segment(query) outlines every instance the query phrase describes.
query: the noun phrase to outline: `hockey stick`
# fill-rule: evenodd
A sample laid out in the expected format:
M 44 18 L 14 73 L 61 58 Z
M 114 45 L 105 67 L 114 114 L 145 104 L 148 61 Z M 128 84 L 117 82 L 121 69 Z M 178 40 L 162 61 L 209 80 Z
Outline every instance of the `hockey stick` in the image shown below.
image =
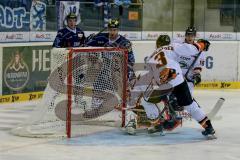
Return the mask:
M 130 111 L 143 112 L 147 112 L 143 109 L 139 109 L 133 108 L 122 108 L 119 110 L 126 110 Z
M 223 104 L 225 100 L 224 98 L 219 98 L 219 99 L 212 109 L 207 115 L 209 119 L 213 120 L 214 119 L 216 120 L 219 119 L 217 120 L 221 119 L 221 116 L 215 117 L 216 115 L 219 111 Z M 201 50 L 197 55 L 196 57 L 188 69 L 185 75 L 184 75 L 187 81 L 192 82 L 193 82 L 192 80 L 188 79 L 188 77 L 187 76 L 190 71 L 193 67 L 200 56 L 202 52 Z M 193 99 L 197 104 L 200 108 L 200 106 L 194 98 Z
M 192 63 L 189 67 L 187 71 L 184 76 L 188 81 L 192 82 L 194 81 L 190 80 L 187 78 L 188 74 L 195 64 L 200 56 L 202 52 L 201 50 L 197 55 L 193 62 Z
M 86 39 L 87 39 L 87 42 L 94 38 L 95 37 L 103 32 L 108 28 L 106 27 L 102 28 L 98 33 L 94 34 L 94 33 L 89 35 Z
M 103 32 L 108 28 L 106 27 L 102 28 L 97 34 L 96 33 L 94 37 L 97 35 L 98 35 Z
M 209 119 L 214 120 L 215 119 L 219 119 L 219 115 L 217 118 L 216 115 L 218 113 L 222 106 L 225 100 L 224 98 L 219 98 L 219 99 L 212 109 L 207 115 Z M 220 118 L 221 120 L 221 115 Z
M 222 118 L 221 116 L 216 116 L 216 115 L 219 111 L 223 104 L 225 100 L 224 98 L 219 98 L 219 99 L 210 112 L 207 114 L 209 119 L 214 120 L 218 120 Z M 128 133 L 128 134 L 135 135 L 137 133 L 145 133 L 147 131 L 149 134 L 150 132 L 153 127 L 149 126 L 151 127 L 147 127 L 134 129 L 133 128 L 134 132 L 130 132 L 125 128 L 124 127 L 124 131 Z M 160 132 L 160 135 L 164 136 L 165 135 L 163 131 L 163 128 L 160 130 L 156 132 Z M 161 112 L 160 112 L 159 116 L 163 114 L 163 113 L 166 109 L 166 108 L 165 106 Z M 141 112 L 145 112 L 144 110 L 140 109 L 136 109 L 136 111 Z M 206 138 L 212 139 L 216 139 L 216 137 L 208 137 Z M 133 109 L 134 111 L 134 108 L 133 108 L 129 109 L 129 110 Z M 157 105 L 156 107 L 159 109 Z M 154 131 L 153 133 L 155 133 Z M 135 134 L 132 134 L 133 133 Z

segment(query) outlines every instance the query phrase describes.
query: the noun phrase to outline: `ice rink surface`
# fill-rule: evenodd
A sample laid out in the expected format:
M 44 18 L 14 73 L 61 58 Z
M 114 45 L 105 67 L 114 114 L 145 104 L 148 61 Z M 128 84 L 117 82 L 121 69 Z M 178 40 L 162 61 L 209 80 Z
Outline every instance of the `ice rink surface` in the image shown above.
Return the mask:
M 142 159 L 151 160 L 240 160 L 240 90 L 199 90 L 195 92 L 195 97 L 206 112 L 210 111 L 216 102 L 218 98 L 222 97 L 226 99 L 225 103 L 217 115 L 217 119 L 212 122 L 217 132 L 218 139 L 214 140 L 206 140 L 201 134 L 202 129 L 198 123 L 193 120 L 191 121 L 184 121 L 183 126 L 173 132 L 168 133 L 164 136 L 160 136 L 159 134 L 148 135 L 147 133 L 140 133 L 135 136 L 130 136 L 117 129 L 110 131 L 77 138 L 67 139 L 26 138 L 14 136 L 9 134 L 9 130 L 24 120 L 31 111 L 33 107 L 30 103 L 21 104 L 1 105 L 0 108 L 0 160 L 96 160 L 144 160 Z

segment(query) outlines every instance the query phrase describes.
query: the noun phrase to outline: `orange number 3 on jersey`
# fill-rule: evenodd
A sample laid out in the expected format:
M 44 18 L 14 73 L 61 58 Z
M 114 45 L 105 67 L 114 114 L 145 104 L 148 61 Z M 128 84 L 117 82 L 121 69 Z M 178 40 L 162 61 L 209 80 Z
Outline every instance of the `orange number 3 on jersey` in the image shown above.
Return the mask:
M 158 62 L 157 66 L 156 64 L 157 68 L 159 68 L 166 65 L 167 64 L 167 60 L 165 56 L 164 52 L 159 52 L 155 55 L 154 60 L 158 61 Z

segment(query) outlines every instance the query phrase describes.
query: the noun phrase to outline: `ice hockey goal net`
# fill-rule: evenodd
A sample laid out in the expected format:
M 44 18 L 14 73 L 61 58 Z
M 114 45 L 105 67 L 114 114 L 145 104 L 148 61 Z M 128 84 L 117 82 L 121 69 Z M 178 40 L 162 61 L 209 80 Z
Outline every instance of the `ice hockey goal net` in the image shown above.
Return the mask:
M 30 137 L 56 137 L 63 136 L 72 137 L 90 134 L 101 131 L 105 131 L 114 127 L 119 127 L 124 126 L 125 120 L 125 113 L 124 109 L 121 111 L 114 109 L 117 105 L 123 108 L 126 106 L 126 94 L 127 72 L 127 53 L 125 50 L 117 48 L 77 48 L 73 49 L 53 49 L 51 53 L 51 73 L 48 80 L 48 84 L 44 92 L 43 98 L 27 121 L 11 131 L 15 135 Z

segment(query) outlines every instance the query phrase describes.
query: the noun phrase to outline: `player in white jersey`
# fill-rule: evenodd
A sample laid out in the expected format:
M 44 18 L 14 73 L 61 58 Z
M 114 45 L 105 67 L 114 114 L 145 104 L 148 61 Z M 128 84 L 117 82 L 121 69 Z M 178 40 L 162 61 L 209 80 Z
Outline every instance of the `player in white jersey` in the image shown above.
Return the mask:
M 195 85 L 199 84 L 201 81 L 201 72 L 204 64 L 205 58 L 205 54 L 203 50 L 201 50 L 201 46 L 198 45 L 202 43 L 206 44 L 205 51 L 209 50 L 208 49 L 210 44 L 208 41 L 201 39 L 197 41 L 200 43 L 195 43 L 196 31 L 195 27 L 188 27 L 186 30 L 185 35 L 185 39 L 183 43 L 184 44 L 189 44 L 193 45 L 192 49 L 191 49 L 188 51 L 184 50 L 183 48 L 182 53 L 178 58 L 177 61 L 178 61 L 182 70 L 183 74 L 186 79 L 188 83 L 189 88 L 192 95 L 193 90 Z M 196 58 L 196 61 L 192 67 L 191 69 L 190 67 L 195 60 Z M 199 53 L 199 57 L 198 55 Z
M 131 92 L 130 103 L 129 101 L 130 106 L 139 105 L 138 103 L 140 103 L 139 98 L 142 94 L 144 98 L 141 100 L 141 104 L 146 112 L 147 118 L 152 121 L 156 121 L 160 113 L 154 104 L 149 102 L 149 97 L 144 97 L 145 92 L 151 83 L 155 84 L 152 90 L 161 90 L 161 86 L 162 87 L 167 85 L 173 87 L 172 94 L 176 95 L 178 105 L 183 106 L 198 123 L 205 129 L 202 133 L 204 135 L 211 135 L 216 134 L 212 126 L 211 122 L 201 108 L 199 108 L 197 103 L 193 99 L 189 90 L 187 83 L 184 79 L 183 75 L 177 60 L 179 56 L 178 52 L 183 53 L 179 51 L 192 49 L 192 45 L 180 44 L 169 45 L 170 43 L 170 37 L 167 35 L 160 35 L 157 41 L 157 48 L 155 52 L 147 59 L 147 63 L 148 72 L 144 75 L 143 75 L 137 80 L 134 88 Z M 156 130 L 158 129 L 158 126 L 155 126 Z

